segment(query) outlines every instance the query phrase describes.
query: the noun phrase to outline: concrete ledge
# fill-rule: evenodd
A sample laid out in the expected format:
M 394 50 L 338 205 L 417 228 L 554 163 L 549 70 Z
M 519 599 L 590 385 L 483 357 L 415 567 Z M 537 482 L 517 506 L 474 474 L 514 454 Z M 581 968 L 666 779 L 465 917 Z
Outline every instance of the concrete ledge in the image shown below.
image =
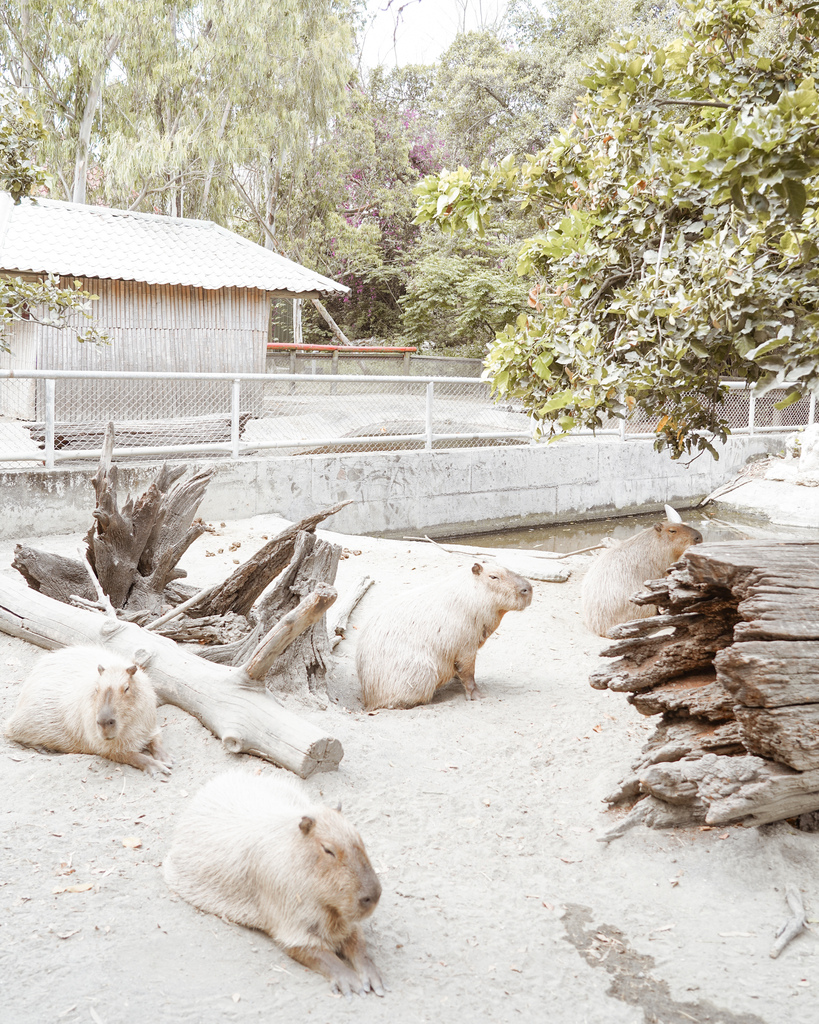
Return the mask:
M 787 482 L 756 478 L 749 480 L 717 499 L 714 504 L 716 508 L 727 512 L 753 514 L 763 517 L 771 523 L 782 526 L 819 529 L 819 487 L 808 487 Z
M 733 477 L 752 456 L 781 448 L 781 439 L 769 436 L 729 438 L 717 462 L 705 453 L 687 467 L 654 450 L 651 440 L 571 439 L 551 445 L 297 456 L 214 461 L 218 471 L 199 509 L 204 518 L 218 521 L 274 512 L 294 521 L 322 506 L 349 498 L 354 501 L 327 525 L 341 533 L 396 536 L 423 531 L 439 536 L 580 520 L 659 509 L 666 502 L 685 508 Z M 80 468 L 45 470 L 8 470 L 0 473 L 0 537 L 7 539 L 82 531 L 91 525 L 94 496 L 92 481 L 96 465 Z M 140 494 L 156 476 L 159 462 L 118 464 L 121 503 L 127 493 Z

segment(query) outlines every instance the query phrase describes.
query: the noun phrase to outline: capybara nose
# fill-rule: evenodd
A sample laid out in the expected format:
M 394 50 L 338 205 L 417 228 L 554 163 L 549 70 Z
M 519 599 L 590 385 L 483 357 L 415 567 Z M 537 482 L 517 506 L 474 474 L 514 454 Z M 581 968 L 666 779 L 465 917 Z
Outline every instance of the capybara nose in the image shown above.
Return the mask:
M 375 877 L 371 886 L 360 899 L 360 904 L 362 908 L 367 909 L 374 908 L 377 904 L 381 896 L 382 888 L 379 880 Z
M 115 717 L 111 716 L 101 716 L 98 720 L 99 726 L 104 729 L 113 727 L 116 723 Z
M 699 531 L 694 531 L 695 536 L 692 543 L 698 544 L 703 542 L 703 537 Z

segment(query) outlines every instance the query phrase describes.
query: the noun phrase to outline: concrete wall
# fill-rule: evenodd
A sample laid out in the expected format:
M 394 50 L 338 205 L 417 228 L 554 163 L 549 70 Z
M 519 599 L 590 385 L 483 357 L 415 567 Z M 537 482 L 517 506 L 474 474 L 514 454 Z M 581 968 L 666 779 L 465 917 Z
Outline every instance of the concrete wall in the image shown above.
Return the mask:
M 556 522 L 565 522 L 658 509 L 665 501 L 685 508 L 733 477 L 751 456 L 781 447 L 779 437 L 740 437 L 730 438 L 717 463 L 705 453 L 688 467 L 654 451 L 649 440 L 577 439 L 550 445 L 302 456 L 216 461 L 218 471 L 199 509 L 208 521 L 273 513 L 295 520 L 321 507 L 350 498 L 354 502 L 327 522 L 338 532 L 401 536 L 424 531 L 437 536 Z M 90 526 L 94 495 L 91 479 L 97 467 L 79 469 L 11 470 L 0 473 L 0 537 L 11 538 L 75 532 Z M 157 464 L 148 462 L 119 467 L 120 504 L 128 493 L 141 493 L 155 476 Z

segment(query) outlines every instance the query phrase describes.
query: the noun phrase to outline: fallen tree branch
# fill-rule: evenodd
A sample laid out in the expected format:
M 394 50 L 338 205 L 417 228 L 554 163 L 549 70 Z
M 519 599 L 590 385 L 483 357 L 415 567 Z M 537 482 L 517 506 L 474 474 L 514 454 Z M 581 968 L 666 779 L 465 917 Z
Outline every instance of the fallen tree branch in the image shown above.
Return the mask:
M 791 917 L 787 919 L 777 933 L 777 937 L 769 953 L 771 958 L 777 958 L 782 951 L 806 926 L 807 922 L 806 915 L 801 895 L 794 885 L 788 885 L 786 893 L 786 900 L 792 913 Z
M 335 648 L 346 636 L 346 630 L 349 619 L 352 613 L 369 588 L 373 585 L 374 581 L 370 576 L 364 576 L 359 579 L 353 589 L 346 596 L 337 608 L 337 615 L 332 630 L 334 634 L 331 641 L 331 650 Z

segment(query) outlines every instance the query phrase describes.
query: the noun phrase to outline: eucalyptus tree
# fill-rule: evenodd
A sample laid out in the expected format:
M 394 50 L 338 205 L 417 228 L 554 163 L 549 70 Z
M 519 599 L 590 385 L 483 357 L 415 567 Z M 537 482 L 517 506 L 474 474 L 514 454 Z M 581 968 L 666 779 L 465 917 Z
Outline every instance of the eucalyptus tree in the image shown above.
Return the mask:
M 59 184 L 54 193 L 82 203 L 91 160 L 94 196 L 114 205 L 243 223 L 262 240 L 283 246 L 293 227 L 287 196 L 300 176 L 305 174 L 312 152 L 344 107 L 353 51 L 352 19 L 356 0 L 142 0 L 85 0 L 81 3 L 64 0 L 1 0 L 3 72 L 7 81 L 24 89 L 44 120 L 49 136 L 43 155 Z
M 816 238 L 819 203 L 819 45 L 819 4 L 750 0 L 698 0 L 691 4 L 681 37 L 662 46 L 623 36 L 595 60 L 585 81 L 588 91 L 573 122 L 540 151 L 518 162 L 511 156 L 474 174 L 464 167 L 427 178 L 418 188 L 419 223 L 435 223 L 445 231 L 484 231 L 495 210 L 513 201 L 537 216 L 539 229 L 521 248 L 517 269 L 529 279 L 529 310 L 498 335 L 486 362 L 497 392 L 520 397 L 543 428 L 599 427 L 608 415 L 625 416 L 635 408 L 656 419 L 657 447 L 668 446 L 673 454 L 713 448 L 712 440 L 727 436 L 721 378 L 735 375 L 763 387 L 787 387 L 792 402 L 808 389 L 819 390 L 819 249 Z
M 171 7 L 118 53 L 122 76 L 109 85 L 113 112 L 101 151 L 108 200 L 144 209 L 160 208 L 173 215 L 207 217 L 241 227 L 273 247 L 285 249 L 305 228 L 288 201 L 308 167 L 313 152 L 345 105 L 352 50 L 351 7 L 347 0 L 200 0 Z
M 81 3 L 62 0 L 4 0 L 0 5 L 0 59 L 5 82 L 19 88 L 42 117 L 47 131 L 42 150 L 42 156 L 57 179 L 64 195 L 76 202 L 84 202 L 95 120 L 98 116 L 105 82 L 112 72 L 112 63 L 117 51 L 141 17 L 150 16 L 149 8 L 160 6 L 156 1 L 130 5 L 121 1 L 85 0 Z

